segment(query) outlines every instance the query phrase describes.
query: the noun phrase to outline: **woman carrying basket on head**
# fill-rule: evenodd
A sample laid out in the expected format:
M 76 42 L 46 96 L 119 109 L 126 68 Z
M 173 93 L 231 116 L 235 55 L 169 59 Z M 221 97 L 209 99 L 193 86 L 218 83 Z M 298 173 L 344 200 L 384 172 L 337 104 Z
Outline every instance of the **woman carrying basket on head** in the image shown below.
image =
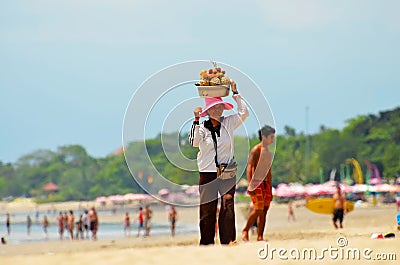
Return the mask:
M 199 174 L 200 208 L 200 235 L 201 233 L 200 245 L 214 244 L 215 228 L 218 199 L 218 191 L 221 197 L 221 204 L 218 221 L 220 240 L 221 244 L 228 244 L 236 241 L 236 235 L 234 205 L 234 197 L 236 181 L 236 172 L 232 175 L 224 174 L 230 171 L 230 167 L 234 162 L 234 132 L 243 122 L 249 116 L 249 112 L 245 102 L 237 90 L 235 82 L 231 81 L 231 89 L 233 94 L 232 98 L 236 101 L 238 108 L 237 113 L 224 117 L 222 115 L 224 110 L 229 110 L 233 109 L 233 105 L 223 101 L 221 97 L 213 97 L 205 98 L 206 105 L 204 109 L 198 107 L 194 109 L 194 120 L 189 135 L 189 140 L 192 146 L 199 148 L 197 159 Z M 200 118 L 208 115 L 209 119 L 200 124 Z

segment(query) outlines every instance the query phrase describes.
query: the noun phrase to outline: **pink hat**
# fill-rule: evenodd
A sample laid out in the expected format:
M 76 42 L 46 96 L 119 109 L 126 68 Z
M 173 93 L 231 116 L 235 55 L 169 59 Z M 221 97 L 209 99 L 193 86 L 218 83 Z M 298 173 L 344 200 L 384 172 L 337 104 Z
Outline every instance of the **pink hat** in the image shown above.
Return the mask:
M 225 110 L 229 110 L 233 109 L 233 105 L 231 103 L 225 102 L 223 101 L 221 97 L 208 97 L 204 99 L 206 100 L 205 101 L 206 105 L 202 112 L 200 114 L 201 117 L 203 117 L 207 115 L 207 110 L 208 110 L 212 107 L 218 104 L 224 104 L 224 108 Z

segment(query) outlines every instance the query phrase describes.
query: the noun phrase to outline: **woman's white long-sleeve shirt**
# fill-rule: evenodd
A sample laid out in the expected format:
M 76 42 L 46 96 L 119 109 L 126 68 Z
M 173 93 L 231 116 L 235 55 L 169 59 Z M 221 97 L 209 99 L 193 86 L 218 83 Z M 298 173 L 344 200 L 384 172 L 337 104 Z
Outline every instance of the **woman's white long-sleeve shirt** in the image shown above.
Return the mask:
M 221 123 L 220 136 L 216 135 L 217 141 L 218 163 L 229 163 L 234 155 L 234 130 L 238 128 L 249 115 L 249 111 L 245 102 L 241 96 L 238 94 L 231 97 L 237 102 L 238 113 L 224 117 Z M 200 148 L 197 157 L 197 161 L 199 172 L 216 172 L 215 153 L 214 143 L 211 135 L 211 131 L 204 126 L 204 123 L 194 122 L 192 125 L 189 135 L 189 141 L 192 146 Z

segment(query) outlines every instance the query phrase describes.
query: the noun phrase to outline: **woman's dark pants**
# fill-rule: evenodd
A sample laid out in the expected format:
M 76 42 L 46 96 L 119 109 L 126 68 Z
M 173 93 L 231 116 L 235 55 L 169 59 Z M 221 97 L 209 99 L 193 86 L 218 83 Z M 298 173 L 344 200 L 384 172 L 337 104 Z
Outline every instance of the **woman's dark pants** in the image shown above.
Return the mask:
M 229 244 L 229 242 L 236 240 L 235 216 L 234 209 L 234 197 L 236 181 L 236 177 L 224 180 L 217 178 L 216 172 L 200 172 L 199 184 L 200 198 L 200 235 L 201 233 L 200 245 L 214 244 L 215 231 L 218 200 L 218 192 L 221 196 L 221 203 L 218 220 L 219 235 L 221 244 Z

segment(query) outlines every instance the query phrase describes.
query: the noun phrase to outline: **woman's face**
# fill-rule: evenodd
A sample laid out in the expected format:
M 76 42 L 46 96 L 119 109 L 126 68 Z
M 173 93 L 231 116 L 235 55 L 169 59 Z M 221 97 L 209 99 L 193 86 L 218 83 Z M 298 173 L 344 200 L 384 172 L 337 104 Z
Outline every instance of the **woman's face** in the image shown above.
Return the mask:
M 212 118 L 217 120 L 221 117 L 224 110 L 224 104 L 219 104 L 215 105 L 207 110 L 207 114 Z

